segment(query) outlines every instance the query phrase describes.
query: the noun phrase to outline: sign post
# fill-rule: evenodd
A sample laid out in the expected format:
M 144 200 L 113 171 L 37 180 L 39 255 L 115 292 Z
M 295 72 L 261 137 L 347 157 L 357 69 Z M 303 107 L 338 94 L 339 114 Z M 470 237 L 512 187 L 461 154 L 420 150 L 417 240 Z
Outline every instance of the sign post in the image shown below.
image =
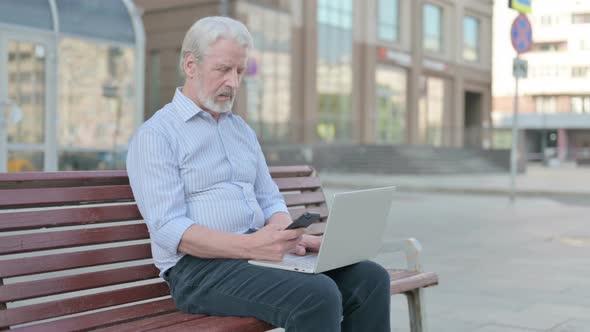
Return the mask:
M 520 58 L 520 54 L 529 51 L 532 45 L 532 28 L 530 22 L 526 16 L 522 13 L 512 22 L 511 35 L 512 44 L 517 53 L 513 63 L 513 75 L 515 78 L 515 88 L 514 105 L 512 127 L 511 165 L 511 179 L 510 200 L 513 204 L 516 194 L 516 178 L 518 162 L 518 133 L 518 93 L 519 79 L 527 76 L 528 65 L 527 61 Z

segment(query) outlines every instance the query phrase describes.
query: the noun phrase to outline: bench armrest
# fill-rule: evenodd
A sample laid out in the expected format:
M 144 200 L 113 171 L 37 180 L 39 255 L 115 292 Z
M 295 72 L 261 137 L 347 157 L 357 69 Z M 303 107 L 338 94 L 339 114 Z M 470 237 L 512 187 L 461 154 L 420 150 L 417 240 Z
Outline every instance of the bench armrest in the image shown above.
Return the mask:
M 408 270 L 413 271 L 421 272 L 422 270 L 420 255 L 422 248 L 421 244 L 414 238 L 402 239 L 404 240 L 388 241 L 384 242 L 382 247 L 380 251 L 382 253 L 391 253 L 403 251 L 406 257 L 407 265 Z

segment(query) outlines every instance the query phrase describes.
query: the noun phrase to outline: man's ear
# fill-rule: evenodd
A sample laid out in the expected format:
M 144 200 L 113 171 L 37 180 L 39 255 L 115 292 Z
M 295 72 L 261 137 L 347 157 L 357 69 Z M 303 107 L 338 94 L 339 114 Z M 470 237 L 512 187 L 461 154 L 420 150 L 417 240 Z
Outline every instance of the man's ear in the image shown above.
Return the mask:
M 197 63 L 196 59 L 192 53 L 188 52 L 184 55 L 183 64 L 183 68 L 186 79 L 187 78 L 193 79 L 196 75 L 197 71 Z

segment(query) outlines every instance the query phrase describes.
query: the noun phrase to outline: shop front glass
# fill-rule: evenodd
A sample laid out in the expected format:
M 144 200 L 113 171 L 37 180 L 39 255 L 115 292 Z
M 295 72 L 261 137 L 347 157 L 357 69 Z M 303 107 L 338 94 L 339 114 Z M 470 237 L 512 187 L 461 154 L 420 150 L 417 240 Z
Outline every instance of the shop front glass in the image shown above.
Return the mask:
M 401 144 L 406 143 L 406 130 L 407 126 L 406 113 L 406 93 L 407 75 L 405 69 L 388 66 L 379 66 L 376 71 L 376 77 L 377 99 L 375 117 L 375 138 L 377 143 L 384 144 Z

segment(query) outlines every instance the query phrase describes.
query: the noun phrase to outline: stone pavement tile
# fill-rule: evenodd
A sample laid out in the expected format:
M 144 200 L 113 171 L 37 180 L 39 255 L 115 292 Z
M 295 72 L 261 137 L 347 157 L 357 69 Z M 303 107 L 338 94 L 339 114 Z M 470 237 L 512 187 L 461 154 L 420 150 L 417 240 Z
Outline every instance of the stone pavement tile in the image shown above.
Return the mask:
M 590 302 L 590 283 L 587 278 L 584 283 L 580 283 L 571 287 L 564 291 L 559 294 L 559 300 L 561 304 L 576 305 L 588 306 Z M 558 302 L 556 301 L 552 301 L 553 303 Z M 590 317 L 590 314 L 586 315 Z M 590 275 L 589 273 L 585 275 Z
M 461 319 L 453 318 L 446 314 L 437 314 L 435 310 L 431 310 L 426 296 L 424 299 L 426 303 L 425 308 L 425 322 L 427 331 L 439 331 L 466 332 L 471 331 L 482 323 L 475 321 L 466 321 Z M 405 296 L 395 295 L 392 299 L 391 327 L 393 332 L 410 332 L 409 321 L 409 317 L 407 303 Z
M 557 326 L 552 329 L 549 330 L 549 332 L 585 332 L 590 331 L 590 320 L 579 319 L 575 319 L 566 322 Z
M 571 319 L 571 317 L 568 313 L 562 312 L 554 312 L 545 310 L 541 307 L 534 307 L 534 306 L 519 312 L 495 312 L 491 315 L 495 324 L 520 327 L 521 328 L 526 328 L 534 330 L 548 330 Z
M 477 328 L 477 327 L 481 325 L 481 322 L 469 321 L 465 321 L 460 319 L 452 318 L 448 316 L 444 315 L 428 315 L 427 320 L 427 331 L 432 331 L 434 332 L 439 331 L 446 332 L 444 331 L 455 332 L 470 332 Z
M 493 324 L 489 324 L 482 326 L 471 331 L 476 332 L 525 332 L 538 331 L 542 331 L 544 330 L 531 329 L 527 328 L 523 328 L 516 326 L 503 325 Z
M 586 299 L 586 305 L 579 305 L 547 303 L 539 303 L 532 306 L 526 309 L 525 312 L 532 315 L 543 315 L 547 313 L 550 313 L 554 315 L 560 315 L 569 317 L 571 319 L 590 319 L 590 300 Z M 589 331 L 590 330 L 590 326 L 588 326 Z

